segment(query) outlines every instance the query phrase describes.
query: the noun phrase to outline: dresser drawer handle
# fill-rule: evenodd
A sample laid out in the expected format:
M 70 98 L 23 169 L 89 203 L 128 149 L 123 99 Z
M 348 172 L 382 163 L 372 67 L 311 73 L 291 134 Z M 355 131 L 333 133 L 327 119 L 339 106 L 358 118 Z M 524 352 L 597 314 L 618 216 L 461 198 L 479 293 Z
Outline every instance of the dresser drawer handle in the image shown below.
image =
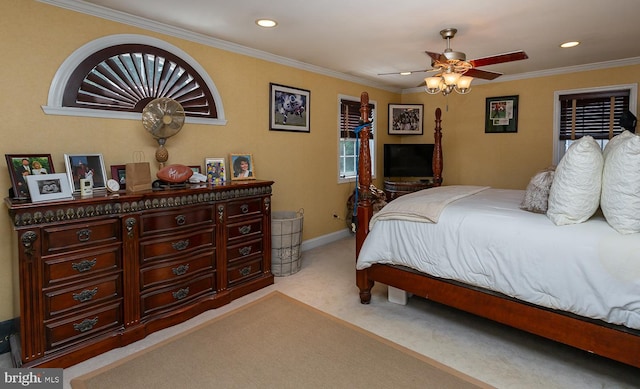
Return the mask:
M 239 270 L 240 275 L 244 276 L 248 276 L 251 272 L 251 266 L 247 266 Z
M 96 325 L 98 321 L 98 317 L 93 318 L 95 319 L 86 319 L 84 320 L 80 323 L 74 323 L 73 326 L 75 330 L 80 332 L 82 333 L 91 330 Z
M 189 293 L 189 288 L 187 287 L 188 288 L 181 289 L 176 292 L 173 292 L 172 294 L 174 299 L 179 300 L 184 299 Z
M 240 234 L 245 235 L 250 233 L 252 228 L 251 229 L 251 225 L 244 225 L 246 226 L 239 227 L 238 230 Z
M 91 270 L 96 264 L 97 263 L 97 259 L 95 258 L 91 260 L 86 260 L 86 259 L 78 263 L 72 263 L 71 267 L 75 270 L 81 273 L 84 272 Z
M 73 299 L 79 302 L 85 302 L 90 300 L 96 295 L 98 291 L 97 287 L 93 288 L 95 289 L 89 290 L 85 290 L 80 293 L 76 294 L 77 293 L 73 293 Z
M 247 247 L 243 247 L 238 250 L 240 255 L 242 256 L 246 256 L 250 254 L 252 250 L 252 247 L 250 246 L 245 246 Z
M 240 206 L 241 212 L 245 214 L 249 212 L 249 205 L 247 204 L 243 204 Z
M 189 245 L 189 240 L 187 239 L 188 240 L 183 240 L 173 243 L 172 242 L 172 246 L 175 250 L 180 251 L 185 250 Z
M 177 276 L 184 275 L 189 269 L 189 264 L 183 264 L 185 265 L 181 265 L 176 268 L 172 268 L 172 273 Z
M 81 242 L 85 242 L 90 240 L 91 234 L 91 230 L 89 229 L 82 229 L 77 232 L 77 236 L 79 241 Z
M 183 215 L 178 215 L 175 219 L 178 226 L 181 226 L 185 224 L 186 222 L 186 217 Z

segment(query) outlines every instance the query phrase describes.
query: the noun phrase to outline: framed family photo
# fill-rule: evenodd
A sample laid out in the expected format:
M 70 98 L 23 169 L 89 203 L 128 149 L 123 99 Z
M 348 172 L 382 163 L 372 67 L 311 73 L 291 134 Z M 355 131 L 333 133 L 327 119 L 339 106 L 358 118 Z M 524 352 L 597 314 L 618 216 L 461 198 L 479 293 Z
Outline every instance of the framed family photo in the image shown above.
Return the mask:
M 231 176 L 231 180 L 251 180 L 255 179 L 255 167 L 252 156 L 251 154 L 230 154 L 230 161 L 232 168 Z
M 389 118 L 388 135 L 423 135 L 423 104 L 389 104 Z
M 310 133 L 310 91 L 272 83 L 270 83 L 270 130 L 301 132 Z
M 29 190 L 26 179 L 27 175 L 35 175 L 50 174 L 54 173 L 54 168 L 50 154 L 5 154 L 6 159 L 13 190 L 13 197 L 25 199 L 29 197 Z
M 27 175 L 26 178 L 32 202 L 50 201 L 55 200 L 72 199 L 73 197 L 70 185 L 66 174 L 62 173 L 54 174 Z
M 226 169 L 225 158 L 205 158 L 205 170 L 208 183 L 224 182 L 226 179 Z
M 81 179 L 88 179 L 92 184 L 92 189 L 97 190 L 106 189 L 106 177 L 103 158 L 102 154 L 65 154 L 65 165 L 70 185 L 74 193 L 75 192 L 80 192 L 81 187 L 80 182 Z
M 518 109 L 518 95 L 514 96 L 509 96 L 486 98 L 485 119 L 485 133 L 517 133 Z

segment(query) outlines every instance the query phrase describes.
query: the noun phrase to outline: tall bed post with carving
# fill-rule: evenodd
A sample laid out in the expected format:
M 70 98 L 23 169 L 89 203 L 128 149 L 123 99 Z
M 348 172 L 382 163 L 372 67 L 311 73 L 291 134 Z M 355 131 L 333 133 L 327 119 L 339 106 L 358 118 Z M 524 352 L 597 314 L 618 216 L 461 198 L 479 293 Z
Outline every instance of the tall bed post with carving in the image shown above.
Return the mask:
M 369 222 L 373 214 L 370 189 L 371 179 L 371 169 L 369 144 L 370 131 L 369 127 L 364 127 L 360 132 L 360 148 L 359 153 L 358 176 L 359 177 L 358 188 L 359 193 L 357 207 L 356 254 L 356 259 L 369 231 Z M 435 112 L 434 146 L 434 150 L 432 162 L 432 167 L 434 175 L 433 180 L 433 186 L 440 186 L 442 182 L 442 173 L 443 163 L 441 143 L 441 111 L 438 107 Z M 363 304 L 369 304 L 371 297 L 371 290 L 374 284 L 373 280 L 369 278 L 368 268 L 364 270 L 356 270 L 356 283 L 360 291 L 360 299 Z M 369 119 L 369 98 L 367 92 L 361 93 L 361 106 L 360 110 L 362 123 L 366 123 Z

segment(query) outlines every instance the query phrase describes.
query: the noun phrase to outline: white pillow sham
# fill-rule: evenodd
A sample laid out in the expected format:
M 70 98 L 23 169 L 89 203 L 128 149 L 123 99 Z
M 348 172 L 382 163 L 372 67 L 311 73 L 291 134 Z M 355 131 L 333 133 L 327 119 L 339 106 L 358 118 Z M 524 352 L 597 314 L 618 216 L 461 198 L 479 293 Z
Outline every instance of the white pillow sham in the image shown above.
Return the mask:
M 603 155 L 600 147 L 592 136 L 584 136 L 571 144 L 564 156 L 558 164 L 550 190 L 549 197 L 547 215 L 552 222 L 557 225 L 565 225 L 581 223 L 589 219 L 596 211 L 600 204 L 600 200 L 603 166 Z
M 625 234 L 640 232 L 640 137 L 627 131 L 611 139 L 606 148 L 606 158 L 604 162 L 601 199 L 601 208 L 608 223 L 620 233 Z

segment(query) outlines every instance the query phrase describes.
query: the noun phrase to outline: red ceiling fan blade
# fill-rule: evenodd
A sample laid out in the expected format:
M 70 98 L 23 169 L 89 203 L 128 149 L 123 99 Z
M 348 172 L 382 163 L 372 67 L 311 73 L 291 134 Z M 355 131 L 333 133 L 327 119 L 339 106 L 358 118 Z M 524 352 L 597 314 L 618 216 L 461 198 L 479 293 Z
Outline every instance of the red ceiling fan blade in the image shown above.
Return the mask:
M 411 74 L 416 73 L 429 72 L 433 70 L 434 69 L 422 69 L 420 70 L 406 71 L 398 72 L 378 73 L 377 75 L 381 76 L 386 75 L 402 75 L 403 73 L 407 73 Z
M 515 61 L 527 59 L 528 58 L 527 54 L 523 51 L 516 51 L 487 57 L 472 60 L 468 61 L 474 68 L 479 67 L 496 64 Z
M 424 52 L 431 57 L 433 61 L 437 62 L 441 62 L 445 63 L 447 62 L 447 58 L 441 53 L 437 53 L 426 51 Z
M 468 76 L 481 79 L 492 80 L 502 75 L 502 73 L 493 72 L 489 71 L 482 70 L 475 68 L 473 68 L 468 70 L 468 71 L 463 74 L 466 76 Z

